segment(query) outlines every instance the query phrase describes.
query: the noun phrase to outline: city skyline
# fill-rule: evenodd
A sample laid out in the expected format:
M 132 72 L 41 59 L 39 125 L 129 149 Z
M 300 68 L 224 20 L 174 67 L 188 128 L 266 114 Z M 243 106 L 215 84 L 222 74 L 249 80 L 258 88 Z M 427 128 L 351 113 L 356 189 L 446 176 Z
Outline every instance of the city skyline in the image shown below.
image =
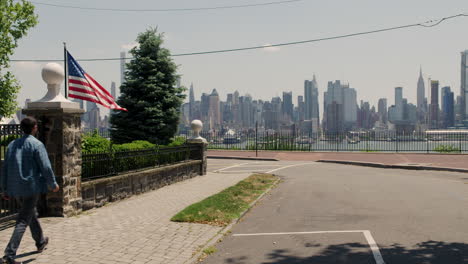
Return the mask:
M 94 58 L 119 57 L 120 52 L 125 51 L 134 46 L 136 35 L 152 25 L 165 33 L 165 45 L 173 54 L 200 51 L 261 45 L 332 36 L 400 25 L 425 21 L 464 12 L 468 7 L 467 1 L 456 0 L 446 3 L 433 0 L 397 1 L 378 3 L 368 0 L 359 0 L 352 3 L 348 1 L 338 1 L 327 3 L 304 1 L 276 6 L 200 12 L 162 13 L 155 16 L 150 13 L 113 13 L 58 9 L 53 7 L 37 6 L 40 22 L 20 43 L 12 59 L 22 59 L 61 58 L 63 40 L 76 58 Z M 303 91 L 303 80 L 311 80 L 316 73 L 319 90 L 324 91 L 329 80 L 340 80 L 350 84 L 359 91 L 358 98 L 376 105 L 380 97 L 392 98 L 393 88 L 398 86 L 413 90 L 415 78 L 422 64 L 426 83 L 429 77 L 440 80 L 441 84 L 452 87 L 456 94 L 460 89 L 460 52 L 467 48 L 468 36 L 462 33 L 467 22 L 466 18 L 458 18 L 432 28 L 415 28 L 337 40 L 286 47 L 267 47 L 260 50 L 198 56 L 174 57 L 176 64 L 180 65 L 179 72 L 182 76 L 182 83 L 186 88 L 193 82 L 195 86 L 207 93 L 216 88 L 222 99 L 230 90 L 238 90 L 241 94 L 250 93 L 253 97 L 267 99 L 272 96 L 282 96 L 282 91 L 291 91 L 296 95 Z M 43 95 L 45 88 L 40 76 L 40 68 L 44 63 L 26 63 L 12 63 L 12 69 L 23 86 L 17 101 L 23 102 L 25 98 L 38 99 Z M 117 61 L 83 62 L 83 66 L 101 83 L 108 88 L 113 80 L 119 85 L 121 62 Z M 141 8 L 174 7 L 174 3 L 143 0 L 138 3 Z M 108 5 L 123 8 L 129 7 L 126 1 L 119 0 L 112 1 L 104 0 L 98 3 L 86 3 L 90 6 Z M 221 4 L 210 0 L 195 3 L 183 0 L 177 3 L 175 7 L 200 5 L 207 6 Z M 409 101 L 414 102 L 417 96 L 415 92 L 406 94 Z M 293 96 L 294 104 L 298 97 Z

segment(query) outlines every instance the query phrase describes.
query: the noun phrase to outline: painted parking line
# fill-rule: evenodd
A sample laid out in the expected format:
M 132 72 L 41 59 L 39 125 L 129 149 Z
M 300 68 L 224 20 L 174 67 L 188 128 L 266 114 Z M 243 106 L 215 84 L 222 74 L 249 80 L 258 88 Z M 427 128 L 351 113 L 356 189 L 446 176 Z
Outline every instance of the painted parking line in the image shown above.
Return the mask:
M 260 236 L 264 236 L 287 235 L 300 235 L 321 234 L 325 234 L 348 233 L 362 233 L 366 239 L 366 240 L 369 245 L 374 257 L 376 264 L 385 264 L 381 253 L 376 243 L 369 230 L 343 230 L 341 231 L 322 231 L 300 232 L 291 232 L 269 233 L 261 233 L 239 234 L 233 234 L 232 237 L 239 237 Z
M 289 165 L 279 168 L 268 171 L 265 173 L 271 173 L 276 171 L 281 170 L 292 167 L 298 166 L 309 165 L 313 165 L 317 163 L 302 163 L 300 164 L 295 164 Z
M 216 173 L 221 172 L 228 169 L 237 167 L 242 166 L 250 163 L 240 163 L 242 164 L 238 164 L 230 166 L 217 170 L 213 171 Z

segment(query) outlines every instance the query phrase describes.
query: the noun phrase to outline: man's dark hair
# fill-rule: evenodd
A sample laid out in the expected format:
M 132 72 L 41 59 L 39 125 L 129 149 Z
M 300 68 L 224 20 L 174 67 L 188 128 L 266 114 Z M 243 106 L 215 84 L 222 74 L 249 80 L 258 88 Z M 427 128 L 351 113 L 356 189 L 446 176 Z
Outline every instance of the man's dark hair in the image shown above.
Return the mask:
M 31 133 L 33 129 L 37 124 L 37 120 L 35 118 L 31 117 L 28 116 L 21 120 L 20 126 L 22 130 L 25 134 L 31 134 Z

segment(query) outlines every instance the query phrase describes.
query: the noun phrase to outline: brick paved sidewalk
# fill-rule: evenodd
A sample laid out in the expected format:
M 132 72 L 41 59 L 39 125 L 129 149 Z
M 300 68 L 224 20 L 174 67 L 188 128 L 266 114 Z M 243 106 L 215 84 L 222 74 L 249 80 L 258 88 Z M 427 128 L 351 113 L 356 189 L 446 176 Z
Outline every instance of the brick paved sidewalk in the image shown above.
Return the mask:
M 46 236 L 50 236 L 50 243 L 47 250 L 40 254 L 29 254 L 36 250 L 29 231 L 26 232 L 18 253 L 19 259 L 28 263 L 47 263 L 51 264 L 78 263 L 99 263 L 103 264 L 128 263 L 138 264 L 147 263 L 185 263 L 192 257 L 193 253 L 219 232 L 221 228 L 207 225 L 169 222 L 170 218 L 188 205 L 199 201 L 224 189 L 235 184 L 250 174 L 221 174 L 209 173 L 205 176 L 201 176 L 134 197 L 100 208 L 88 211 L 77 217 L 65 218 L 42 218 L 41 222 Z M 0 232 L 0 245 L 2 252 L 6 245 L 13 229 L 9 228 Z
M 399 153 L 363 153 L 341 152 L 298 152 L 264 151 L 258 151 L 258 157 L 267 158 L 272 158 L 280 160 L 308 161 L 327 160 L 351 161 L 358 162 L 364 162 L 379 163 L 389 165 L 421 164 L 427 166 L 454 168 L 468 169 L 468 155 L 454 154 L 421 154 Z M 256 155 L 255 151 L 237 151 L 215 150 L 208 150 L 208 156 L 211 157 L 215 156 L 234 157 L 255 157 Z

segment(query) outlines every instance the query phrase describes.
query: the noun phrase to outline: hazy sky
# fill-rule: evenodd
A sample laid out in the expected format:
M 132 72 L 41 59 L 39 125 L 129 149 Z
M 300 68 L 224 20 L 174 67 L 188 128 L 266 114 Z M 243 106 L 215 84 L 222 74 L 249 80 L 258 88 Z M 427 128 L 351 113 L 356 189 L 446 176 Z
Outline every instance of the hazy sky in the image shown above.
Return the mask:
M 36 9 L 40 22 L 19 44 L 13 59 L 63 59 L 62 42 L 66 41 L 70 52 L 76 58 L 102 58 L 119 57 L 119 53 L 133 44 L 138 33 L 150 27 L 158 27 L 166 36 L 165 45 L 173 54 L 253 46 L 313 39 L 427 21 L 461 13 L 468 13 L 468 1 L 464 0 L 386 0 L 304 0 L 299 2 L 267 6 L 221 10 L 174 12 L 114 12 L 65 9 L 37 5 Z M 193 81 L 197 100 L 202 93 L 217 88 L 222 100 L 226 100 L 226 94 L 237 90 L 242 94 L 249 93 L 255 98 L 269 100 L 274 96 L 281 96 L 283 91 L 293 91 L 294 103 L 299 95 L 304 95 L 303 83 L 315 73 L 318 81 L 321 101 L 328 81 L 341 80 L 357 90 L 358 98 L 376 104 L 379 97 L 387 97 L 390 105 L 394 103 L 394 86 L 404 86 L 404 96 L 414 103 L 416 99 L 416 87 L 420 65 L 423 70 L 427 91 L 427 78 L 438 79 L 442 86 L 450 86 L 459 96 L 460 78 L 460 52 L 468 48 L 468 17 L 461 17 L 446 22 L 434 28 L 414 28 L 343 39 L 276 48 L 229 53 L 182 57 L 174 57 L 182 76 L 182 84 L 188 88 Z M 37 0 L 42 2 L 89 7 L 141 9 L 188 8 L 264 3 L 273 0 L 175 0 L 136 0 L 132 1 L 116 0 L 72 0 L 56 1 Z M 40 76 L 41 63 L 12 63 L 12 69 L 23 86 L 18 99 L 22 106 L 25 98 L 40 99 L 45 93 L 45 85 Z M 102 62 L 81 62 L 84 70 L 106 87 L 110 87 L 111 80 L 119 83 L 120 78 L 119 61 Z

